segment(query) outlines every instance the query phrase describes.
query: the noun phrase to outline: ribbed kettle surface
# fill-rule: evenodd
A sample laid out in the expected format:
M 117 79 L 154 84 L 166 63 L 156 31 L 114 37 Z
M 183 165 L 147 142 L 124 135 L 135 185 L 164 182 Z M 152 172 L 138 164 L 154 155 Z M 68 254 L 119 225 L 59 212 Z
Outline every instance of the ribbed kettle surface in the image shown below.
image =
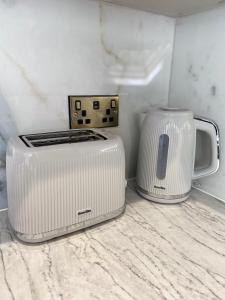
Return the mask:
M 183 110 L 172 110 L 158 109 L 150 112 L 145 119 L 142 128 L 140 140 L 137 173 L 137 184 L 141 189 L 154 196 L 160 198 L 178 196 L 189 192 L 191 188 L 191 183 L 194 164 L 194 157 L 196 134 L 193 118 L 193 114 L 189 111 Z M 164 146 L 168 148 L 162 153 L 168 156 L 164 159 L 159 156 L 160 139 L 164 136 L 168 138 L 163 140 L 165 141 Z M 165 174 L 161 176 L 157 175 L 161 172 L 160 169 L 165 170 Z

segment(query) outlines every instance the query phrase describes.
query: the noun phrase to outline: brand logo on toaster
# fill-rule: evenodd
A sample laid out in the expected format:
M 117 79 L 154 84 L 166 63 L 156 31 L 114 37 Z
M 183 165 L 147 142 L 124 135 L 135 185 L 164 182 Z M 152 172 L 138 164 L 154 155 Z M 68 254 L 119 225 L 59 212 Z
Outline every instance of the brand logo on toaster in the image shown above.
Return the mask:
M 154 188 L 164 190 L 166 190 L 166 188 L 161 186 L 158 186 L 154 185 Z
M 90 213 L 91 211 L 91 209 L 83 209 L 85 210 L 81 210 L 77 212 L 78 215 L 87 214 L 85 213 Z

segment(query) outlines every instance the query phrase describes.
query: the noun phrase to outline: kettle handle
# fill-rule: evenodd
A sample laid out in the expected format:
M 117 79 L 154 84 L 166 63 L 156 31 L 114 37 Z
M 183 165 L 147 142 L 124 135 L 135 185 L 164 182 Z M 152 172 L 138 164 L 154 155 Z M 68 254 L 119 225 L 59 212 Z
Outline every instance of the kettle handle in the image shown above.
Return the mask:
M 219 130 L 218 125 L 214 122 L 210 120 L 197 116 L 194 119 L 196 130 L 200 130 L 206 132 L 209 136 L 211 140 L 211 152 L 212 156 L 210 165 L 206 168 L 198 171 L 194 171 L 192 179 L 196 179 L 214 174 L 218 170 L 220 161 L 220 156 L 219 158 L 220 151 L 219 146 L 220 148 L 219 141 Z

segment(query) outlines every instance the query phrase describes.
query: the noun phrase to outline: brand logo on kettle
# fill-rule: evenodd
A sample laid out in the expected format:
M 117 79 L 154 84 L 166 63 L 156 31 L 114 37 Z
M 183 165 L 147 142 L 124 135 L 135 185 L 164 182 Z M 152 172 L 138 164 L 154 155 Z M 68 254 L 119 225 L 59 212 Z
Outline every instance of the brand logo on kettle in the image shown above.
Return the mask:
M 166 188 L 161 186 L 158 186 L 154 185 L 154 188 L 164 190 L 166 190 Z

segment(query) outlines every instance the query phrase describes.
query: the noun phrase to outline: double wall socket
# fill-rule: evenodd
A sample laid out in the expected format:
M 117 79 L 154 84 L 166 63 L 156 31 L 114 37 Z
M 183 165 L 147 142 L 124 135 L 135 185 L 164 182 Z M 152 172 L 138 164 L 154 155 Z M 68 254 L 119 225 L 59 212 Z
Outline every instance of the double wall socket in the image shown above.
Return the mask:
M 69 105 L 70 129 L 80 128 L 98 128 L 111 127 L 118 126 L 119 108 L 119 99 L 118 95 L 94 96 L 68 96 Z

